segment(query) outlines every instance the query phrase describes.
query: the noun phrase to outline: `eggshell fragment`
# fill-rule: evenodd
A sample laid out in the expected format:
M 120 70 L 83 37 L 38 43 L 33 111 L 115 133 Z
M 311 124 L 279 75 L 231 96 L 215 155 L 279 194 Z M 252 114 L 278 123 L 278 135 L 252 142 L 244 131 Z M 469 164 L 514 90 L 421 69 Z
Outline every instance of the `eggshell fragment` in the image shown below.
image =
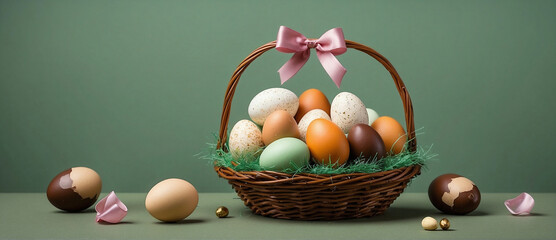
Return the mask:
M 251 101 L 248 108 L 248 113 L 250 117 L 255 123 L 259 125 L 263 125 L 266 119 L 269 115 L 275 111 L 279 110 L 283 110 L 289 113 L 293 118 L 297 112 L 299 105 L 299 100 L 297 96 L 291 91 L 287 89 L 281 88 L 271 88 L 263 91 L 257 94 Z
M 127 215 L 127 209 L 126 205 L 122 202 L 120 200 L 116 195 L 114 191 L 111 191 L 108 195 L 99 201 L 95 207 L 96 212 L 97 210 L 96 220 L 97 222 L 118 223 Z
M 252 122 L 248 120 L 244 119 L 237 122 L 231 130 L 229 139 L 228 143 L 230 152 L 233 158 L 237 159 L 242 157 L 253 158 L 253 159 L 261 153 L 260 148 L 264 146 L 262 139 L 262 134 L 260 128 Z
M 301 140 L 306 141 L 307 128 L 312 121 L 316 119 L 324 119 L 331 120 L 328 114 L 324 111 L 320 109 L 313 109 L 305 114 L 303 117 L 299 122 L 298 126 Z
M 330 115 L 331 119 L 344 133 L 348 133 L 349 130 L 355 125 L 361 123 L 367 124 L 369 120 L 366 108 L 362 101 L 358 97 L 351 93 L 347 92 L 340 92 L 333 100 L 331 106 L 331 110 Z
M 511 199 L 505 201 L 505 205 L 508 210 L 509 210 L 511 214 L 516 215 L 526 215 L 530 214 L 531 210 L 532 210 L 535 204 L 533 197 L 529 194 L 525 192 L 523 192 L 515 198 Z

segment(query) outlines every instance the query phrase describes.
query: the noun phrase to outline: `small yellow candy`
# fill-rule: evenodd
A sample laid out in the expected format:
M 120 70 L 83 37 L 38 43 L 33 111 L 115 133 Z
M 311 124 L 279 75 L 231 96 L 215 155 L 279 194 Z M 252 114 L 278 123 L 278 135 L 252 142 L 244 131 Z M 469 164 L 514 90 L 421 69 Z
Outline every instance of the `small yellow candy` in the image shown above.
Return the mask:
M 438 223 L 437 225 L 437 220 L 431 217 L 426 217 L 421 221 L 423 229 L 430 231 L 436 230 Z
M 215 214 L 216 212 L 216 216 L 218 216 L 220 218 L 224 218 L 228 216 L 229 212 L 229 211 L 226 207 L 222 206 L 221 206 L 217 208 Z
M 444 230 L 448 230 L 450 227 L 450 223 L 448 219 L 447 218 L 443 218 L 442 220 L 441 218 L 440 224 L 439 222 L 441 228 Z

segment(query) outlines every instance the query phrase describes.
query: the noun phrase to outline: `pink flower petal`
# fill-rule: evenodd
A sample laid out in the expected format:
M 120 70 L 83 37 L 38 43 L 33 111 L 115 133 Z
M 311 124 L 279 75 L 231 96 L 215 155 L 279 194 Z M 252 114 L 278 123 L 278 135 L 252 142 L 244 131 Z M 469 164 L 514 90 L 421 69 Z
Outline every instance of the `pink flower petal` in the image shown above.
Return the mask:
M 105 197 L 99 201 L 95 207 L 96 211 L 97 211 L 96 220 L 98 222 L 102 221 L 110 223 L 119 223 L 127 214 L 127 208 L 117 197 L 113 190 L 112 192 Z
M 505 205 L 510 212 L 514 215 L 526 215 L 530 214 L 531 211 L 534 206 L 534 200 L 530 194 L 524 192 L 515 198 L 511 199 L 505 201 Z

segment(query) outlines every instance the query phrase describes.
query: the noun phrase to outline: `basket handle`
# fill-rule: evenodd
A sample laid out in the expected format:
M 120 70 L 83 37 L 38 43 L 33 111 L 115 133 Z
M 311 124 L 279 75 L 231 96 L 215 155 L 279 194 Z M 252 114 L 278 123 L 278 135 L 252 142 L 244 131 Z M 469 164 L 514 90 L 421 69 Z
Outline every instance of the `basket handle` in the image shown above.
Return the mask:
M 404 109 L 408 139 L 410 139 L 408 149 L 413 152 L 416 150 L 416 145 L 414 119 L 412 102 L 409 94 L 401 78 L 391 63 L 383 56 L 371 48 L 359 43 L 345 39 L 346 47 L 356 49 L 369 55 L 381 63 L 390 73 L 393 79 L 402 101 Z M 276 47 L 276 41 L 272 41 L 259 47 L 250 54 L 238 65 L 231 78 L 227 87 L 226 94 L 224 99 L 217 149 L 220 149 L 224 147 L 227 140 L 227 130 L 233 97 L 238 83 L 241 76 L 250 63 L 267 51 Z

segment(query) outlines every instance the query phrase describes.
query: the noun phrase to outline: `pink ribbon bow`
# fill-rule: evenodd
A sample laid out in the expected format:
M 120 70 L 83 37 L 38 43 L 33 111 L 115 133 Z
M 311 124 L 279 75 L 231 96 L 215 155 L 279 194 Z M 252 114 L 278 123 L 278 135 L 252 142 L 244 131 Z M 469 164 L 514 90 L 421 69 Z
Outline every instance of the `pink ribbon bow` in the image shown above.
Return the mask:
M 282 84 L 295 75 L 304 65 L 308 60 L 310 56 L 310 48 L 316 48 L 317 56 L 323 67 L 339 89 L 343 77 L 346 72 L 346 70 L 336 58 L 335 55 L 343 54 L 347 50 L 345 43 L 343 32 L 341 28 L 334 28 L 329 30 L 318 39 L 307 39 L 304 35 L 285 26 L 281 26 L 278 32 L 276 44 L 276 49 L 281 52 L 286 53 L 294 53 L 294 55 L 278 70 Z

